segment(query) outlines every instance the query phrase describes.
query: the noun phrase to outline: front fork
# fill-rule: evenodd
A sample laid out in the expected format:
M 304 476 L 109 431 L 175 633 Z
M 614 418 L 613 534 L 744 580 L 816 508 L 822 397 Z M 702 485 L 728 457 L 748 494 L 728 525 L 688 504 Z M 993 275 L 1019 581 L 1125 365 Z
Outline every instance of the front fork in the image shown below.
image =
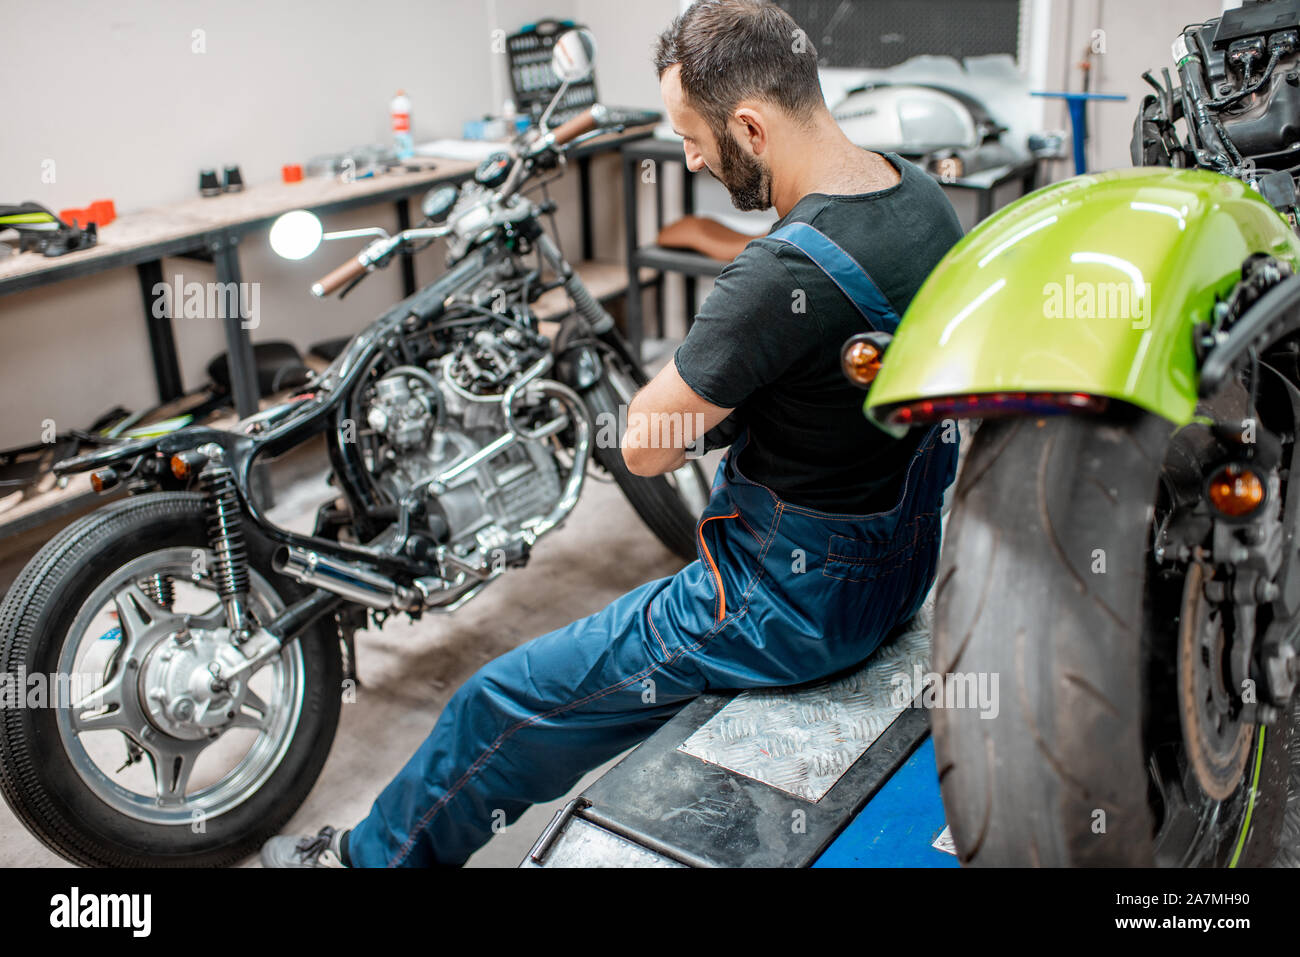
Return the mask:
M 540 229 L 533 237 L 533 241 L 548 264 L 563 281 L 564 286 L 588 332 L 609 347 L 628 366 L 640 372 L 641 364 L 638 357 L 634 357 L 611 316 L 592 295 L 579 275 L 566 261 L 549 235 Z

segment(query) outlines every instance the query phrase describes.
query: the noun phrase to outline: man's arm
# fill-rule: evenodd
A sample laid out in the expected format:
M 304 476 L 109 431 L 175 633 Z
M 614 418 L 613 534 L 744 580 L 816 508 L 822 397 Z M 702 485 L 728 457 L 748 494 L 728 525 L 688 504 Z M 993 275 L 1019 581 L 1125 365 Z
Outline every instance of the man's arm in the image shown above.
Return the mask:
M 627 430 L 622 438 L 623 458 L 630 472 L 643 476 L 654 476 L 675 470 L 687 462 L 686 449 L 691 448 L 703 453 L 703 434 L 725 420 L 734 410 L 717 406 L 701 398 L 683 381 L 674 361 L 670 362 L 636 395 L 629 407 Z

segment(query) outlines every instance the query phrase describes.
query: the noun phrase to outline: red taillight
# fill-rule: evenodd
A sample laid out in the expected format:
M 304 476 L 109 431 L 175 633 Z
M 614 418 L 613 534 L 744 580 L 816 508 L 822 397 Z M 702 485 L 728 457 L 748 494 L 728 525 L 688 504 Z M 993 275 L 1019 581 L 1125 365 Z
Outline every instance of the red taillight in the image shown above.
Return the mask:
M 980 394 L 947 396 L 899 404 L 884 412 L 883 419 L 890 425 L 907 426 L 935 423 L 947 419 L 974 418 L 994 418 L 1015 415 L 1049 415 L 1075 412 L 1096 413 L 1106 410 L 1108 401 L 1105 397 L 1082 393 L 997 392 Z

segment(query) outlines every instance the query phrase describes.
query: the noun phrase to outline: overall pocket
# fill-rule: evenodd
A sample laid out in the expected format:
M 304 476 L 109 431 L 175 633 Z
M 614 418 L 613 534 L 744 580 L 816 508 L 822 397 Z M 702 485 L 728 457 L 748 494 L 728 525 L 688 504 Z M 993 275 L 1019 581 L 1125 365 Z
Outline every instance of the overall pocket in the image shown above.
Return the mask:
M 904 569 L 914 561 L 927 556 L 932 539 L 937 533 L 938 515 L 937 511 L 918 514 L 896 530 L 895 534 L 885 541 L 865 534 L 831 534 L 828 539 L 822 573 L 824 577 L 851 582 L 871 582 Z
M 715 588 L 715 621 L 720 622 L 726 617 L 726 592 L 722 574 L 718 564 L 718 558 L 710 548 L 705 536 L 705 530 L 709 523 L 739 519 L 739 510 L 727 514 L 708 516 L 702 519 L 697 526 L 697 539 L 702 563 Z

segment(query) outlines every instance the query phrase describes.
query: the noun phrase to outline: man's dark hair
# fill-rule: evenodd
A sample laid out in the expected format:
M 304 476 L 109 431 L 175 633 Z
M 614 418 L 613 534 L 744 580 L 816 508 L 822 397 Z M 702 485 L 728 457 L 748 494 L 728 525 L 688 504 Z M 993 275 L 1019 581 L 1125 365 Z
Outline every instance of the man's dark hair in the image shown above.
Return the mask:
M 741 100 L 756 99 L 775 103 L 796 117 L 805 117 L 824 105 L 815 47 L 788 13 L 767 0 L 696 0 L 659 38 L 655 61 L 659 77 L 673 65 L 681 64 L 680 80 L 688 103 L 705 117 L 715 135 L 724 136 L 731 112 Z

